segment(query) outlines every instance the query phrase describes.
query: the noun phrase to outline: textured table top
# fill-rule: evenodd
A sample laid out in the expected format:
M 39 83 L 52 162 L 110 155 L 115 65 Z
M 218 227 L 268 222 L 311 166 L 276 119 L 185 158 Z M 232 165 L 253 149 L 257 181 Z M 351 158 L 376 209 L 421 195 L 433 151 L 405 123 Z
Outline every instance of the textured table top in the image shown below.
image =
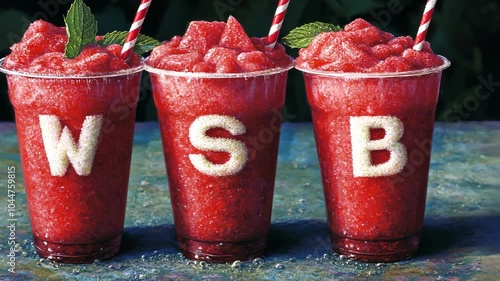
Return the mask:
M 87 265 L 56 264 L 37 256 L 32 245 L 23 180 L 14 123 L 0 123 L 0 220 L 2 227 L 0 233 L 0 280 L 270 280 L 500 280 L 500 122 L 484 123 L 436 124 L 424 231 L 420 253 L 411 259 L 391 264 L 374 264 L 351 261 L 331 252 L 318 163 L 311 124 L 285 124 L 282 131 L 269 250 L 267 256 L 248 262 L 228 264 L 210 264 L 188 260 L 178 253 L 161 146 L 158 123 L 137 123 L 133 155 L 125 227 L 121 253 L 111 260 Z M 17 191 L 15 199 L 16 217 L 15 241 L 20 246 L 15 263 L 15 274 L 9 272 L 9 249 L 7 168 L 15 165 Z

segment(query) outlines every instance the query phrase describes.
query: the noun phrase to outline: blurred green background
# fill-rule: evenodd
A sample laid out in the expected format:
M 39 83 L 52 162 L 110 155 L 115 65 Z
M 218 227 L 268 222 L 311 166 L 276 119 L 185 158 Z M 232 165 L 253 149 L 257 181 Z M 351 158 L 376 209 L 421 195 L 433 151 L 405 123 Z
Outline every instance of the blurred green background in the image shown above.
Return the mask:
M 440 121 L 500 120 L 500 72 L 498 66 L 500 62 L 500 0 L 455 0 L 438 2 L 427 39 L 432 45 L 435 52 L 448 58 L 452 63 L 452 67 L 444 72 L 440 99 L 436 118 Z M 231 14 L 241 22 L 250 36 L 263 36 L 267 34 L 277 1 L 261 0 L 155 0 L 152 4 L 142 32 L 163 41 L 175 35 L 183 34 L 188 23 L 193 20 L 216 20 L 223 21 Z M 287 34 L 292 28 L 311 21 L 321 21 L 344 25 L 359 16 L 383 29 L 396 35 L 415 35 L 426 0 L 292 0 L 287 15 L 281 36 Z M 18 0 L 16 1 L 2 1 L 0 5 L 0 52 L 2 57 L 8 54 L 10 45 L 20 40 L 29 23 L 37 19 L 43 19 L 63 27 L 63 17 L 73 0 Z M 99 23 L 99 30 L 102 34 L 114 30 L 128 30 L 140 0 L 84 0 L 95 14 Z M 293 122 L 310 121 L 310 114 L 305 95 L 302 77 L 298 71 L 294 70 L 290 72 L 286 105 L 286 120 Z M 144 75 L 137 117 L 138 121 L 156 120 L 156 114 L 147 75 Z M 5 75 L 0 76 L 0 121 L 13 120 L 13 112 L 8 99 Z M 297 56 L 296 50 L 289 50 L 292 56 Z

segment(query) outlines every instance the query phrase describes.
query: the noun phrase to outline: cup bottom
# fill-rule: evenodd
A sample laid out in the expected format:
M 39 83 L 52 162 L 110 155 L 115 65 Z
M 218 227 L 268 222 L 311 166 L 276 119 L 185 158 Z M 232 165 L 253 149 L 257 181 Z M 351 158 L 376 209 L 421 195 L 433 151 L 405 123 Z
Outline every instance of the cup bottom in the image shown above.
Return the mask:
M 332 242 L 333 250 L 338 253 L 357 260 L 368 262 L 393 262 L 402 260 L 408 258 L 417 252 L 418 250 L 420 239 L 419 235 L 397 240 L 385 240 L 381 241 L 373 240 L 359 240 L 332 235 Z
M 264 255 L 267 244 L 267 237 L 262 237 L 255 240 L 227 243 L 229 242 L 211 242 L 199 241 L 181 237 L 177 237 L 181 252 L 188 258 L 196 260 L 201 260 L 209 262 L 222 262 L 247 261 Z
M 75 263 L 73 264 L 91 263 L 97 260 L 103 260 L 108 259 L 115 255 L 119 252 L 121 239 L 121 235 L 107 241 L 97 243 L 85 244 L 59 244 L 46 241 L 33 236 L 35 249 L 39 255 L 50 260 L 63 263 Z

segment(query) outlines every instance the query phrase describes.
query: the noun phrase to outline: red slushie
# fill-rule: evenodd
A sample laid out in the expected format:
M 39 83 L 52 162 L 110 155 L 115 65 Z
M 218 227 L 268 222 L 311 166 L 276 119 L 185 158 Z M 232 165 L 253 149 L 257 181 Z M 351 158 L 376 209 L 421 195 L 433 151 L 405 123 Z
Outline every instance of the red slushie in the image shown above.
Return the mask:
M 304 72 L 308 100 L 312 109 L 314 129 L 320 163 L 329 223 L 332 233 L 332 243 L 335 251 L 360 260 L 378 262 L 402 260 L 415 253 L 418 249 L 423 224 L 434 121 L 442 70 L 450 66 L 447 60 L 434 54 L 426 42 L 423 52 L 412 50 L 413 40 L 409 37 L 397 37 L 381 31 L 363 20 L 359 19 L 347 25 L 343 31 L 324 33 L 317 36 L 308 48 L 302 49 L 297 60 L 298 69 Z
M 86 263 L 111 257 L 118 252 L 123 228 L 128 184 L 136 108 L 142 67 L 139 56 L 134 55 L 128 63 L 120 58 L 121 45 L 105 47 L 94 45 L 87 46 L 78 57 L 71 59 L 64 58 L 64 50 L 67 39 L 66 30 L 43 21 L 37 21 L 30 25 L 21 42 L 12 47 L 12 53 L 3 60 L 0 70 L 7 74 L 10 99 L 14 107 L 22 163 L 35 248 L 39 255 L 57 261 L 71 263 Z
M 151 74 L 155 101 L 158 111 L 169 184 L 170 193 L 178 241 L 183 254 L 190 258 L 218 262 L 245 260 L 264 255 L 270 223 L 281 120 L 281 110 L 284 104 L 287 72 L 292 66 L 292 61 L 280 44 L 274 49 L 266 48 L 266 39 L 249 38 L 241 26 L 234 18 L 230 17 L 227 24 L 222 22 L 191 22 L 184 37 L 175 37 L 162 46 L 155 48 L 146 62 L 146 70 Z

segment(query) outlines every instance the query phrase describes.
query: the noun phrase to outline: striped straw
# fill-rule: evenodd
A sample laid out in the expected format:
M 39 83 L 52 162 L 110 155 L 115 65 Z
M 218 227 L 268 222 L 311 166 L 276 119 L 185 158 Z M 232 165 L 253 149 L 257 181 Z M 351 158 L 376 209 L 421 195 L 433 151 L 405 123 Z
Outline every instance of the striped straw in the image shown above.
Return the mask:
M 422 50 L 425 39 L 432 17 L 437 1 L 438 0 L 427 0 L 427 2 L 420 24 L 415 41 L 415 44 L 413 48 L 415 50 L 420 51 Z
M 138 9 L 134 19 L 133 23 L 127 36 L 121 53 L 121 58 L 125 60 L 129 59 L 133 51 L 136 42 L 138 37 L 146 15 L 150 5 L 151 5 L 152 0 L 141 0 L 141 3 Z
M 271 29 L 270 29 L 268 37 L 269 43 L 267 46 L 269 48 L 274 48 L 278 40 L 278 38 L 287 10 L 290 0 L 280 0 L 275 14 L 272 23 Z

